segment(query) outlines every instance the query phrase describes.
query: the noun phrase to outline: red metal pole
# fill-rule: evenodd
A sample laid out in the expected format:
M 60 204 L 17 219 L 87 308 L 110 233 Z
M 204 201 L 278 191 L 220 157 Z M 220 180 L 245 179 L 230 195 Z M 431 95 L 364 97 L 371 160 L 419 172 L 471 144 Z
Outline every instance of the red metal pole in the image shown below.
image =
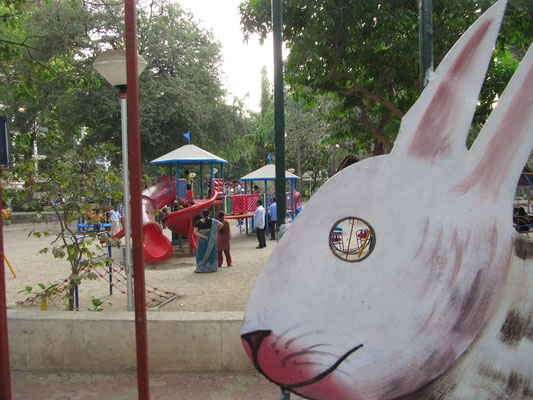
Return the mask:
M 5 271 L 3 239 L 3 219 L 0 213 L 0 353 L 1 357 L 0 368 L 1 379 L 0 386 L 0 399 L 11 400 L 11 390 L 10 369 L 9 356 L 8 333 L 6 299 Z M 0 211 L 2 208 L 3 201 L 2 194 L 1 177 L 0 179 Z
M 128 93 L 127 114 L 128 137 L 129 147 L 128 151 L 129 157 L 131 203 L 131 221 L 133 248 L 135 315 L 137 358 L 138 395 L 139 400 L 149 400 L 148 354 L 145 288 L 145 279 L 143 245 L 143 236 L 141 200 L 142 189 L 141 182 L 141 166 L 139 102 L 136 21 L 136 0 L 125 0 L 126 57 L 127 71 L 127 89 Z

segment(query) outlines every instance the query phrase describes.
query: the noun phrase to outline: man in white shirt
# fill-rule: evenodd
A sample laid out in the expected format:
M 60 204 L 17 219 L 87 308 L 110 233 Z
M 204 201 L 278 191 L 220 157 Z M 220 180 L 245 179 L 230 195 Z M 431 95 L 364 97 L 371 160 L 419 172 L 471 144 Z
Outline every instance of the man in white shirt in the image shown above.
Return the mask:
M 257 200 L 257 208 L 254 214 L 254 227 L 255 227 L 259 244 L 256 248 L 262 248 L 266 247 L 265 230 L 265 217 L 266 213 L 261 200 Z
M 110 210 L 111 231 L 111 236 L 115 235 L 117 233 L 120 231 L 120 214 L 117 209 L 117 206 L 114 206 L 112 210 Z

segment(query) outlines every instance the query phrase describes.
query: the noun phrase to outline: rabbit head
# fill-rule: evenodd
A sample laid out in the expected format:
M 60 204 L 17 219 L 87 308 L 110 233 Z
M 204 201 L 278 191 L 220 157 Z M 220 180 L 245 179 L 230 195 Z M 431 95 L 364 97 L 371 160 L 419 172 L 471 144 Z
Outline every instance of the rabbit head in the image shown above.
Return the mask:
M 315 194 L 286 232 L 262 270 L 252 291 L 245 314 L 242 338 L 245 349 L 256 368 L 273 382 L 295 393 L 314 399 L 393 399 L 417 391 L 445 372 L 466 352 L 497 307 L 508 270 L 514 232 L 511 215 L 516 182 L 533 146 L 533 49 L 528 52 L 472 148 L 467 150 L 465 142 L 506 4 L 505 0 L 500 0 L 465 33 L 440 64 L 420 98 L 403 119 L 397 141 L 391 154 L 361 161 L 336 174 Z M 361 221 L 365 223 L 366 254 L 356 263 L 348 259 L 349 248 L 338 251 L 332 245 L 332 234 L 337 226 L 345 224 L 344 232 L 352 229 L 347 221 L 354 226 Z

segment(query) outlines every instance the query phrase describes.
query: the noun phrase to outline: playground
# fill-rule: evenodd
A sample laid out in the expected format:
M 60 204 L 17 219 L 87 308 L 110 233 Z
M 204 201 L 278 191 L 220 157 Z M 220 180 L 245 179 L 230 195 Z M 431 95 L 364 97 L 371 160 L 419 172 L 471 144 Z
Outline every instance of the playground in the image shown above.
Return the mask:
M 190 143 L 174 150 L 152 161 L 156 166 L 156 181 L 142 192 L 143 240 L 142 246 L 145 258 L 146 302 L 148 310 L 189 311 L 243 311 L 257 274 L 275 246 L 275 240 L 259 253 L 256 248 L 257 242 L 251 218 L 257 206 L 257 201 L 261 199 L 267 211 L 273 201 L 273 194 L 268 192 L 268 182 L 275 179 L 275 165 L 271 163 L 239 179 L 244 183 L 244 191 L 230 195 L 224 180 L 224 165 L 227 161 Z M 44 225 L 12 225 L 4 231 L 5 251 L 12 278 L 7 281 L 7 308 L 34 308 L 64 310 L 64 295 L 67 291 L 69 265 L 66 260 L 55 258 L 49 253 L 37 254 L 50 245 L 49 238 L 28 235 L 31 230 L 38 232 L 59 230 L 57 219 L 52 219 Z M 82 216 L 71 228 L 79 241 L 91 232 L 120 240 L 120 248 L 116 245 L 93 249 L 96 258 L 84 265 L 81 271 L 84 278 L 75 290 L 74 303 L 76 309 L 96 311 L 128 311 L 128 286 L 126 250 L 130 244 L 127 224 L 117 233 L 109 233 L 110 224 L 95 224 Z M 218 274 L 194 275 L 198 238 L 193 233 L 194 223 L 204 209 L 209 209 L 215 218 L 220 211 L 224 212 L 232 230 L 231 250 L 233 265 L 229 268 L 219 268 Z M 295 189 L 295 182 L 300 178 L 286 171 L 287 192 L 285 199 L 288 221 L 292 220 L 301 208 L 301 196 Z M 197 166 L 199 170 L 199 184 L 195 194 L 188 176 L 188 166 Z M 95 259 L 104 260 L 108 255 L 111 260 L 103 264 Z M 265 187 L 262 194 L 255 182 Z M 209 173 L 204 180 L 204 168 Z M 268 231 L 268 218 L 265 225 Z
M 146 263 L 146 268 L 147 300 L 148 311 L 243 311 L 253 284 L 262 266 L 276 245 L 276 241 L 269 241 L 266 249 L 256 250 L 257 240 L 255 233 L 240 232 L 236 220 L 230 222 L 232 230 L 231 250 L 234 266 L 220 268 L 217 273 L 207 274 L 195 274 L 195 257 L 189 254 L 186 248 L 181 250 L 176 245 L 173 256 L 167 260 L 154 263 Z M 10 271 L 6 267 L 6 295 L 8 309 L 40 309 L 40 301 L 26 301 L 25 305 L 16 304 L 30 297 L 25 293 L 19 293 L 26 285 L 33 286 L 36 291 L 38 283 L 48 284 L 63 281 L 68 275 L 70 268 L 67 261 L 55 259 L 51 254 L 37 254 L 39 250 L 49 245 L 49 238 L 28 237 L 29 230 L 33 228 L 33 224 L 15 224 L 4 228 L 4 241 L 5 253 L 17 277 L 15 279 Z M 110 295 L 108 275 L 104 273 L 96 281 L 84 280 L 79 287 L 79 309 L 87 311 L 91 303 L 91 297 L 106 300 L 102 306 L 104 312 L 127 311 L 127 301 L 125 281 L 117 281 L 120 277 L 120 266 L 123 261 L 122 248 L 112 247 L 112 255 L 115 269 L 114 278 L 113 295 Z M 160 307 L 160 296 L 166 292 L 177 294 L 175 299 Z M 61 310 L 65 309 L 58 295 L 54 300 Z M 163 229 L 163 234 L 170 239 L 172 232 L 168 229 Z M 57 310 L 53 303 L 48 303 L 49 310 Z

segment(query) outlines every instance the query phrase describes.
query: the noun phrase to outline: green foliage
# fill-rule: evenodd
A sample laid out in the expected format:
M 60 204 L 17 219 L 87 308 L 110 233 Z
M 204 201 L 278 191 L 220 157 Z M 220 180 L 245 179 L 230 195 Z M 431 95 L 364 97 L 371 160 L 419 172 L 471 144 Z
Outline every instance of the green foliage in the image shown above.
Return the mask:
M 104 204 L 112 205 L 122 200 L 121 186 L 118 171 L 106 165 L 105 160 L 113 156 L 114 146 L 102 146 L 95 147 L 89 146 L 56 155 L 51 161 L 54 168 L 46 172 L 40 172 L 34 162 L 18 163 L 11 169 L 3 170 L 3 180 L 9 182 L 16 182 L 28 176 L 36 177 L 31 182 L 27 182 L 35 193 L 39 193 L 41 201 L 52 206 L 58 227 L 38 225 L 29 233 L 35 237 L 50 237 L 52 240 L 49 246 L 40 250 L 39 254 L 51 253 L 55 258 L 68 260 L 70 267 L 70 274 L 67 285 L 69 290 L 66 294 L 70 310 L 74 310 L 73 299 L 74 286 L 81 284 L 82 279 L 94 279 L 98 277 L 91 270 L 91 265 L 103 265 L 110 262 L 109 257 L 94 258 L 106 252 L 103 247 L 117 240 L 101 236 L 104 241 L 101 245 L 99 236 L 94 232 L 81 236 L 77 235 L 77 225 L 78 219 L 94 208 L 101 209 Z M 4 198 L 8 201 L 13 198 L 30 202 L 32 198 L 27 198 L 27 192 L 8 186 L 4 191 Z
M 418 11 L 416 2 L 395 1 L 321 0 L 288 0 L 283 3 L 283 41 L 290 51 L 285 65 L 285 78 L 297 100 L 302 100 L 308 106 L 314 106 L 327 96 L 329 105 L 321 111 L 324 120 L 335 123 L 329 129 L 334 139 L 352 139 L 360 143 L 359 147 L 373 153 L 390 150 L 397 133 L 398 122 L 419 96 L 420 87 L 418 67 Z M 510 0 L 487 80 L 488 84 L 483 89 L 474 122 L 481 124 L 485 121 L 497 97 L 502 91 L 517 63 L 533 39 L 533 8 L 530 0 Z M 433 3 L 435 64 L 437 65 L 459 37 L 494 1 L 442 0 Z M 270 0 L 247 0 L 240 5 L 241 19 L 245 35 L 259 34 L 263 39 L 271 29 Z
M 0 6 L 10 10 L 9 25 L 0 25 L 0 51 L 6 47 L 5 54 L 1 52 L 2 63 L 0 77 L 5 84 L 0 89 L 0 101 L 8 118 L 16 162 L 31 161 L 35 151 L 46 156 L 85 144 L 110 143 L 121 146 L 120 110 L 118 92 L 93 70 L 92 62 L 102 51 L 111 48 L 124 48 L 123 3 L 97 3 L 54 0 L 45 3 L 17 2 L 21 12 L 13 10 L 13 2 L 2 0 Z M 190 14 L 184 12 L 178 4 L 159 0 L 138 11 L 139 53 L 148 60 L 149 66 L 140 78 L 142 158 L 146 162 L 186 143 L 182 134 L 191 130 L 193 143 L 216 153 L 231 161 L 236 160 L 247 150 L 242 139 L 247 130 L 246 115 L 238 98 L 233 105 L 225 104 L 225 94 L 220 78 L 220 45 L 214 41 L 211 34 L 200 29 Z M 49 157 L 39 162 L 41 171 L 53 168 Z M 121 165 L 120 154 L 108 160 L 115 165 Z M 8 46 L 3 38 L 12 40 Z
M 319 183 L 316 178 L 320 175 L 326 177 L 334 172 L 335 168 L 330 168 L 331 163 L 335 164 L 335 155 L 331 150 L 331 144 L 327 140 L 328 126 L 317 116 L 316 109 L 307 109 L 300 103 L 295 101 L 291 93 L 285 93 L 285 136 L 286 164 L 287 168 L 294 168 L 296 174 L 300 176 L 307 171 L 311 171 L 313 175 L 312 189 L 314 190 Z M 274 102 L 272 92 L 273 88 L 268 80 L 265 67 L 262 72 L 261 85 L 262 89 L 261 98 L 261 112 L 250 114 L 250 130 L 245 139 L 249 142 L 250 154 L 250 167 L 247 172 L 251 169 L 257 169 L 268 163 L 267 158 L 270 153 L 275 163 L 274 122 Z
M 102 306 L 103 305 L 105 304 L 112 305 L 112 303 L 108 301 L 100 299 L 94 298 L 96 297 L 91 297 L 91 301 L 92 305 L 88 307 L 88 310 L 91 311 L 95 311 L 97 312 L 102 311 L 104 310 Z

